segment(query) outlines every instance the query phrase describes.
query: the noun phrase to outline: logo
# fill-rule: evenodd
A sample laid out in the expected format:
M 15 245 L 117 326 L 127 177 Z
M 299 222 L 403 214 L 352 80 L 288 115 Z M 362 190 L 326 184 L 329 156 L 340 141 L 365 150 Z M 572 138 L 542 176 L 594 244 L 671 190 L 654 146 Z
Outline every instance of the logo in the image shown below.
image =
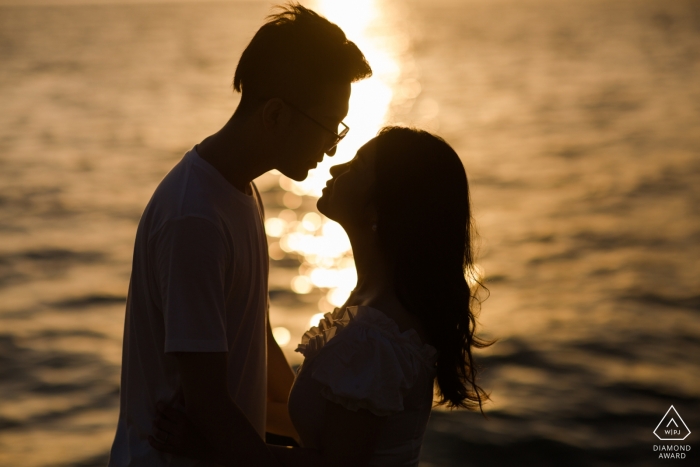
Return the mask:
M 670 441 L 678 441 L 685 440 L 691 432 L 672 404 L 653 432 L 659 440 Z

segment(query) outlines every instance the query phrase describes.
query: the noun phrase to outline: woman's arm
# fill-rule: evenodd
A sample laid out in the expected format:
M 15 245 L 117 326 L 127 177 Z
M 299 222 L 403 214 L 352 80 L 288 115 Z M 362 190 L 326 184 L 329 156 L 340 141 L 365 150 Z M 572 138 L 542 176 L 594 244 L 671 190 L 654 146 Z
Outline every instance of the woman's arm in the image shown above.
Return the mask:
M 272 445 L 268 445 L 268 447 L 279 462 L 279 463 L 285 467 L 325 467 L 329 465 L 325 461 L 322 452 L 317 450 L 305 448 L 287 447 Z
M 360 467 L 368 465 L 374 451 L 377 439 L 387 418 L 377 416 L 366 410 L 351 411 L 338 404 L 327 401 L 323 428 L 322 451 L 308 448 L 296 448 L 267 445 L 268 450 L 283 467 Z M 237 443 L 228 443 L 233 449 L 224 460 L 221 456 L 221 452 L 208 447 L 204 436 L 200 435 L 200 431 L 189 421 L 186 415 L 171 408 L 162 409 L 154 425 L 154 436 L 149 437 L 149 442 L 157 449 L 176 454 L 215 462 L 224 465 L 240 465 L 240 455 L 236 455 L 235 449 L 246 451 L 244 447 Z M 263 443 L 258 439 L 254 444 Z
M 227 354 L 223 352 L 213 352 L 209 353 L 173 353 L 177 360 L 185 400 L 186 414 L 213 450 L 211 457 L 226 466 L 260 466 L 279 467 L 279 464 L 248 420 L 231 398 L 228 392 L 226 379 L 227 367 Z
M 281 464 L 287 467 L 360 467 L 367 466 L 374 452 L 377 439 L 386 421 L 386 417 L 381 417 L 363 409 L 353 411 L 333 402 L 326 401 L 324 424 L 322 430 L 322 451 L 305 448 L 292 448 L 268 445 Z
M 330 465 L 342 467 L 347 466 L 364 466 L 368 464 L 374 452 L 377 440 L 387 420 L 386 416 L 380 417 L 365 409 L 354 411 L 347 409 L 341 405 L 326 400 L 325 414 L 322 443 L 327 461 L 331 461 Z
M 240 465 L 240 457 L 235 451 L 224 454 L 219 450 L 215 449 L 202 431 L 192 421 L 185 413 L 161 403 L 159 403 L 157 417 L 153 424 L 152 433 L 148 438 L 152 447 L 161 451 L 193 459 L 197 459 L 220 465 Z M 289 449 L 280 446 L 265 444 L 258 436 L 254 443 L 265 447 L 271 457 L 276 460 L 278 466 L 295 465 L 314 467 L 313 466 L 325 466 L 321 453 L 311 449 L 299 449 L 295 448 L 292 454 Z M 231 437 L 233 443 L 226 443 L 233 446 L 237 443 L 235 437 Z M 240 445 L 236 448 L 241 449 Z

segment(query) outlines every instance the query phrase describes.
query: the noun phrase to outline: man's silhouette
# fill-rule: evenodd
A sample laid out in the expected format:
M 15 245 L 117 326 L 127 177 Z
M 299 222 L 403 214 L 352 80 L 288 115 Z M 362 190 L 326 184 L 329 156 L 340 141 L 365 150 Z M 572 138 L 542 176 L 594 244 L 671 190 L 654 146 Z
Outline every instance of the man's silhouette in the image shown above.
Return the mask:
M 158 403 L 173 403 L 187 414 L 217 452 L 217 458 L 235 459 L 242 465 L 278 465 L 259 440 L 267 430 L 283 435 L 294 435 L 285 407 L 294 376 L 283 354 L 271 335 L 267 310 L 268 257 L 260 196 L 252 180 L 273 168 L 298 181 L 327 154 L 331 156 L 347 130 L 341 120 L 347 115 L 352 82 L 371 76 L 371 70 L 362 53 L 337 26 L 304 7 L 292 4 L 282 8 L 258 31 L 242 55 L 235 73 L 234 88 L 242 93 L 240 104 L 224 127 L 191 149 L 158 186 L 138 225 L 126 312 L 119 421 L 109 466 L 186 466 L 200 464 L 195 460 L 167 455 L 150 447 L 148 440 Z

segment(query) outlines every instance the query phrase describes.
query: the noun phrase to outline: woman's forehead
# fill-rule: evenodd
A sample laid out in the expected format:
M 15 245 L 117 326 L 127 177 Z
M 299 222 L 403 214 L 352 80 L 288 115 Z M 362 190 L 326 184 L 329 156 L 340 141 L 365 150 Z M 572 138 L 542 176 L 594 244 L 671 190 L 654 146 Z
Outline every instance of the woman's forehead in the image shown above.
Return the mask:
M 375 156 L 376 152 L 376 143 L 374 139 L 364 144 L 361 148 L 359 148 L 353 160 L 362 161 L 366 160 Z

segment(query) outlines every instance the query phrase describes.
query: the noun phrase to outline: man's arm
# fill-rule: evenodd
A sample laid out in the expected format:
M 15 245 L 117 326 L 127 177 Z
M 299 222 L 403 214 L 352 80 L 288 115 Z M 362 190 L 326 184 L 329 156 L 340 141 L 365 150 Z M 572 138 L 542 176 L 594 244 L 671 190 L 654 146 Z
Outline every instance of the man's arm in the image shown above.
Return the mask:
M 268 320 L 267 339 L 267 354 L 268 358 L 267 371 L 267 431 L 278 435 L 287 436 L 299 441 L 299 436 L 291 422 L 288 410 L 288 399 L 294 379 L 294 374 L 287 361 L 282 350 L 274 339 L 270 325 Z
M 154 424 L 154 436 L 149 438 L 149 442 L 157 449 L 167 452 L 199 458 L 227 466 L 324 467 L 362 467 L 368 465 L 374 451 L 376 441 L 387 418 L 375 415 L 364 409 L 354 411 L 327 400 L 322 430 L 322 450 L 265 445 L 243 414 L 228 396 L 228 391 L 220 389 L 225 382 L 220 377 L 211 375 L 225 374 L 226 353 L 177 353 L 176 357 L 181 370 L 187 415 L 168 407 Z M 195 432 L 186 427 L 191 423 L 199 434 L 194 437 L 195 444 L 182 441 Z M 207 446 L 211 446 L 214 452 L 207 452 Z M 203 437 L 206 441 L 195 441 Z M 190 450 L 184 447 L 189 444 Z
M 172 354 L 176 358 L 181 378 L 187 416 L 205 437 L 216 453 L 211 457 L 224 466 L 281 467 L 279 463 L 245 416 L 232 400 L 228 392 L 226 379 L 227 369 L 227 352 L 177 352 Z

